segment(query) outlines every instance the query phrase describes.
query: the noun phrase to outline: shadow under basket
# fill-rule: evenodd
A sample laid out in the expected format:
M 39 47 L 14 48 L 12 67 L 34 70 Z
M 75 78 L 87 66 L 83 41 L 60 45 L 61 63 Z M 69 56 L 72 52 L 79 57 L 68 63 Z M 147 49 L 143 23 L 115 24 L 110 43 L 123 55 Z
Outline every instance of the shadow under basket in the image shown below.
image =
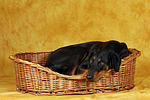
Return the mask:
M 85 76 L 81 78 L 76 75 L 69 76 L 67 75 L 63 75 L 53 71 L 48 68 L 42 67 L 45 65 L 47 57 L 52 53 L 50 52 L 40 52 L 32 53 L 34 52 L 24 53 L 18 53 L 14 55 L 11 55 L 9 58 L 14 61 L 14 66 L 16 77 L 16 81 L 17 91 L 24 93 L 27 93 L 37 95 L 56 95 L 75 94 L 89 94 L 98 93 L 115 92 L 132 89 L 134 86 L 134 76 L 135 72 L 136 58 L 140 56 L 141 52 L 135 49 L 128 49 L 133 53 L 128 56 L 122 59 L 122 60 L 119 73 L 114 73 L 114 71 L 113 70 L 109 70 L 98 82 L 90 82 L 86 81 L 86 76 Z

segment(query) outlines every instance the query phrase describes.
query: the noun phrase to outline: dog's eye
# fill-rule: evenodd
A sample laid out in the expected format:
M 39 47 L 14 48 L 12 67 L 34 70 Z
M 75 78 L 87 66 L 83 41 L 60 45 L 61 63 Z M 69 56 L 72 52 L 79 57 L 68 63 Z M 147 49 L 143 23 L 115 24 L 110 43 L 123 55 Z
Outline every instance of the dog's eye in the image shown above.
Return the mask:
M 104 65 L 104 62 L 100 62 L 101 65 Z

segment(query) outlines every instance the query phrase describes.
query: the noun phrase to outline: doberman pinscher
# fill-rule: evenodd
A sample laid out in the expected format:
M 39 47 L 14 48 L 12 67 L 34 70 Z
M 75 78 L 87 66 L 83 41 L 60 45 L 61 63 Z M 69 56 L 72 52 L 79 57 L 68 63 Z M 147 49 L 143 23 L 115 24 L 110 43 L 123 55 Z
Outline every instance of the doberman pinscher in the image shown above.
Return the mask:
M 127 56 L 131 53 L 128 50 L 127 46 L 125 43 L 121 43 L 117 41 L 111 40 L 112 41 L 103 42 L 97 41 L 89 42 L 78 44 L 62 47 L 56 50 L 50 54 L 46 62 L 45 67 L 47 67 L 56 72 L 67 75 L 71 75 L 72 73 L 76 74 L 80 74 L 84 72 L 85 69 L 88 69 L 89 71 L 87 75 L 87 80 L 92 82 L 93 81 L 95 82 L 99 80 L 104 74 L 104 73 L 110 69 L 114 69 L 115 72 L 119 72 L 121 61 L 122 58 Z

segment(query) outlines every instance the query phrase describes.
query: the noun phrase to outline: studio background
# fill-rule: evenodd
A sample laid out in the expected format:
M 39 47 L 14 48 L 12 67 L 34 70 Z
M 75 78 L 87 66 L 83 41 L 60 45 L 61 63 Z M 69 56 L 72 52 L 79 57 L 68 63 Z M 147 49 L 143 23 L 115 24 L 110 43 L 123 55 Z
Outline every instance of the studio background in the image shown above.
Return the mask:
M 150 48 L 150 0 L 0 0 L 0 62 L 0 97 L 9 99 L 14 98 L 17 100 L 21 98 L 36 99 L 40 99 L 35 96 L 29 95 L 24 95 L 15 91 L 15 75 L 13 63 L 8 57 L 19 52 L 30 52 L 49 51 L 54 50 L 60 47 L 65 46 L 72 44 L 80 43 L 90 41 L 100 41 L 117 40 L 121 42 L 125 42 L 129 48 L 135 48 L 141 51 L 141 57 L 137 58 L 135 78 L 135 88 L 131 90 L 125 92 L 105 94 L 97 94 L 91 95 L 81 96 L 63 96 L 62 99 L 91 99 L 98 99 L 106 97 L 105 99 L 110 99 L 113 97 L 120 99 L 125 98 L 131 99 L 133 100 L 139 98 L 147 99 L 150 98 L 150 85 L 149 87 L 150 79 L 150 68 L 149 64 Z M 57 99 L 59 97 L 44 97 L 47 98 L 53 98 Z

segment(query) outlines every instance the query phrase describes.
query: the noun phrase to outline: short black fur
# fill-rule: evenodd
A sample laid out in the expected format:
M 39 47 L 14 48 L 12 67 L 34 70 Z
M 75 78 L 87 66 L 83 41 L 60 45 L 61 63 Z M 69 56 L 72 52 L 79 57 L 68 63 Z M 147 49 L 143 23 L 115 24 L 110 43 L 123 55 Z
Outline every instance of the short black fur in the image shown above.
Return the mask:
M 76 74 L 80 74 L 83 73 L 84 69 L 89 69 L 89 71 L 87 75 L 87 80 L 90 81 L 94 81 L 94 73 L 96 72 L 100 72 L 104 70 L 114 69 L 114 71 L 119 72 L 121 61 L 121 59 L 129 55 L 130 53 L 128 50 L 127 46 L 125 43 L 121 43 L 117 41 L 111 40 L 113 41 L 104 42 L 96 41 L 92 42 L 88 42 L 74 45 L 72 45 L 60 48 L 51 53 L 48 58 L 46 62 L 45 67 L 47 67 L 54 71 L 55 71 L 62 74 L 68 75 L 72 72 L 75 67 L 77 67 L 76 72 Z M 109 68 L 106 67 L 109 66 Z

